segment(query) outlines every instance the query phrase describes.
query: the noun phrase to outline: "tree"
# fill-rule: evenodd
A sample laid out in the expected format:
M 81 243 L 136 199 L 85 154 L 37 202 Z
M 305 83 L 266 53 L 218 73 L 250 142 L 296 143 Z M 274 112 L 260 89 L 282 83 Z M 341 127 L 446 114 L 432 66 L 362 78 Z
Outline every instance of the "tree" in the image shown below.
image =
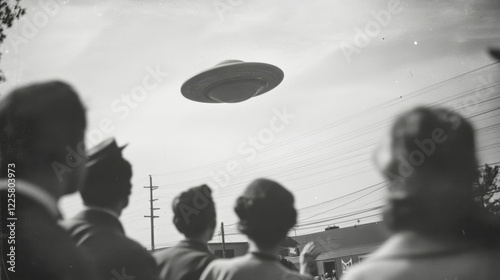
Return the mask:
M 15 4 L 10 4 L 8 0 L 0 0 L 0 45 L 2 44 L 6 37 L 5 31 L 13 25 L 14 20 L 18 19 L 26 13 L 25 9 L 20 6 L 20 0 L 14 0 Z M 5 81 L 6 79 L 2 70 L 0 70 L 0 83 Z M 1 51 L 0 53 L 0 59 L 1 57 Z
M 499 170 L 499 165 L 492 167 L 486 164 L 483 169 L 481 167 L 477 182 L 474 184 L 474 188 L 476 200 L 478 202 L 482 205 L 490 212 L 496 215 L 500 215 L 500 186 L 497 184 L 498 182 L 497 178 Z

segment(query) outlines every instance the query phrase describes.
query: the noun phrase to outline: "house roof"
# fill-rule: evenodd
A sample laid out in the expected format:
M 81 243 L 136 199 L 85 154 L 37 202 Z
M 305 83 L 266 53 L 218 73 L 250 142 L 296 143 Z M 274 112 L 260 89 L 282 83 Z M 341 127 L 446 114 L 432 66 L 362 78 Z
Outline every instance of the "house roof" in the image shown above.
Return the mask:
M 225 242 L 225 245 L 244 245 L 248 244 L 248 242 Z M 211 242 L 207 243 L 207 245 L 222 245 L 222 243 L 220 242 Z
M 303 248 L 309 241 L 314 241 L 321 252 L 316 260 L 319 261 L 331 259 L 339 257 L 349 256 L 370 253 L 377 249 L 390 235 L 383 222 L 378 222 L 359 225 L 352 227 L 333 229 L 305 235 L 288 237 L 285 246 L 294 247 L 295 243 L 301 252 Z M 240 246 L 248 246 L 248 242 L 226 242 L 226 248 L 232 248 Z M 221 247 L 222 243 L 218 242 L 208 243 L 208 247 Z M 297 263 L 299 257 L 286 257 L 294 263 Z M 166 248 L 160 248 L 160 250 Z
M 317 259 L 320 261 L 339 257 L 362 254 L 369 253 L 373 251 L 377 248 L 389 237 L 389 233 L 386 228 L 383 222 L 376 222 L 352 227 L 335 229 L 299 236 L 291 237 L 299 244 L 298 246 L 301 251 L 309 241 L 314 241 L 321 252 Z M 296 257 L 292 257 L 289 259 L 293 262 Z

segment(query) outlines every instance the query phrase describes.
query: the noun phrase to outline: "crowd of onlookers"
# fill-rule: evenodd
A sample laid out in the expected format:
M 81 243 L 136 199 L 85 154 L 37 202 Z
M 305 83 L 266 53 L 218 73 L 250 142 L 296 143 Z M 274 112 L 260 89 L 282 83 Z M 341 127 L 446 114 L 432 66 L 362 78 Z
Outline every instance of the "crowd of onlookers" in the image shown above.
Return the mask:
M 60 82 L 45 82 L 17 88 L 0 100 L 0 189 L 2 229 L 2 259 L 0 279 L 117 279 L 225 280 L 234 279 L 311 279 L 338 280 L 335 270 L 317 276 L 316 261 L 319 251 L 312 242 L 302 248 L 297 269 L 278 255 L 280 244 L 297 221 L 297 214 L 292 193 L 278 182 L 263 178 L 252 180 L 235 201 L 234 210 L 238 218 L 238 230 L 248 237 L 249 249 L 246 255 L 229 259 L 218 259 L 208 250 L 207 243 L 212 239 L 216 226 L 216 209 L 210 186 L 204 185 L 189 188 L 174 198 L 172 205 L 174 227 L 186 237 L 171 248 L 152 254 L 135 241 L 126 236 L 118 217 L 128 205 L 131 188 L 132 168 L 114 139 L 109 139 L 90 149 L 86 149 L 84 139 L 86 124 L 85 110 L 76 92 L 67 84 Z M 367 259 L 341 277 L 348 280 L 376 279 L 500 279 L 500 225 L 498 217 L 491 215 L 474 201 L 472 186 L 477 177 L 477 163 L 473 127 L 465 118 L 447 109 L 419 107 L 399 116 L 392 127 L 389 144 L 376 154 L 377 166 L 388 181 L 388 192 L 384 218 L 393 235 Z M 63 220 L 57 206 L 60 197 L 76 191 L 80 191 L 85 207 L 77 216 Z

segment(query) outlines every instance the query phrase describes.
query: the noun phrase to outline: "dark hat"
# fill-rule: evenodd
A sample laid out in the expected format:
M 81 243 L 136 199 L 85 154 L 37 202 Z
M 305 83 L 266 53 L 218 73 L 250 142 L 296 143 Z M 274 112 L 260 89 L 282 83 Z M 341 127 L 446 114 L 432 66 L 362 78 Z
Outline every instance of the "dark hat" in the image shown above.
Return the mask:
M 268 92 L 280 84 L 284 77 L 283 71 L 274 65 L 256 62 L 245 62 L 238 60 L 227 60 L 221 62 L 215 66 L 193 76 L 184 83 L 181 88 L 181 93 L 188 99 L 199 102 L 210 103 L 235 103 L 244 101 L 258 95 Z
M 489 50 L 490 55 L 494 57 L 495 59 L 500 61 L 500 49 L 493 49 L 493 48 Z
M 114 157 L 119 156 L 121 157 L 121 151 L 129 144 L 126 144 L 119 148 L 114 138 L 109 138 L 107 139 L 88 150 L 87 155 L 88 158 L 87 163 L 87 168 L 91 167 L 91 166 L 96 164 L 101 161 Z
M 132 176 L 132 169 L 130 163 L 122 157 L 122 151 L 125 146 L 119 147 L 114 139 L 107 139 L 91 149 L 88 153 L 87 172 L 84 185 L 80 191 L 84 199 L 86 198 L 95 199 L 91 197 L 97 196 L 104 201 L 114 199 L 114 197 L 119 197 L 128 196 L 131 191 L 131 187 L 130 180 Z

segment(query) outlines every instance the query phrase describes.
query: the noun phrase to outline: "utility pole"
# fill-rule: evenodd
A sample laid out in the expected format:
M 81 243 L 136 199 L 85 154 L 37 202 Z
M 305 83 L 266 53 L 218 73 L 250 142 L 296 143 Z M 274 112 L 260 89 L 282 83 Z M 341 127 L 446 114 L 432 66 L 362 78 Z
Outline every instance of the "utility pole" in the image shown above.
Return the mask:
M 152 183 L 152 179 L 151 175 L 149 175 L 150 181 L 150 186 L 144 186 L 144 188 L 149 188 L 150 190 L 150 215 L 148 216 L 146 215 L 143 217 L 150 218 L 151 222 L 151 249 L 153 253 L 155 249 L 154 240 L 154 218 L 158 218 L 160 216 L 155 216 L 154 214 L 154 210 L 158 210 L 161 208 L 154 208 L 152 203 L 158 199 L 153 199 L 153 190 L 157 189 L 159 187 L 157 186 L 153 186 Z
M 222 221 L 221 223 L 221 227 L 222 243 L 222 248 L 223 258 L 226 258 L 225 246 L 225 242 L 224 225 Z

